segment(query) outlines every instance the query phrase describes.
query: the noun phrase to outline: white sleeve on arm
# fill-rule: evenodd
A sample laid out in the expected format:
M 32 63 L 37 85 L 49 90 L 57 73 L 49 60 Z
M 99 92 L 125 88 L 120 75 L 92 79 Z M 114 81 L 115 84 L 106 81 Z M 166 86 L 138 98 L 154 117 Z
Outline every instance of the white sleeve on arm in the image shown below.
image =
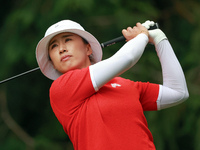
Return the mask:
M 159 96 L 157 102 L 158 110 L 174 106 L 182 102 L 187 99 L 189 95 L 186 83 L 184 74 L 177 58 L 168 40 L 162 40 L 161 42 L 156 45 L 156 48 L 157 54 L 161 63 L 163 78 L 163 85 L 160 85 Z
M 117 76 L 121 74 L 130 68 L 135 64 L 137 63 L 143 53 L 144 50 L 148 42 L 148 38 L 144 33 L 140 34 L 133 39 L 129 41 L 116 53 L 111 57 L 95 64 L 90 66 L 90 68 L 89 66 L 92 83 L 93 85 L 95 90 L 98 91 L 103 85 L 116 76 Z

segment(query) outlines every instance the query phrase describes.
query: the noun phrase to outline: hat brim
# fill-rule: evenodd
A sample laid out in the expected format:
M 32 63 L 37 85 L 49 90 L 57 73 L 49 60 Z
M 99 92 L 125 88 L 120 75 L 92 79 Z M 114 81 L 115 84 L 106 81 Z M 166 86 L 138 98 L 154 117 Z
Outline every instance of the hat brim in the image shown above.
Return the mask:
M 78 35 L 85 39 L 90 45 L 93 51 L 93 53 L 92 51 L 94 63 L 101 61 L 102 57 L 102 49 L 100 44 L 96 38 L 91 34 L 89 32 L 77 29 L 64 29 L 66 30 L 61 30 L 53 33 L 41 39 L 38 44 L 36 48 L 36 58 L 41 71 L 42 71 L 43 74 L 50 79 L 55 80 L 63 74 L 59 72 L 54 68 L 54 67 L 51 60 L 50 62 L 48 51 L 48 45 L 51 39 L 55 36 L 60 33 L 66 32 L 70 32 Z

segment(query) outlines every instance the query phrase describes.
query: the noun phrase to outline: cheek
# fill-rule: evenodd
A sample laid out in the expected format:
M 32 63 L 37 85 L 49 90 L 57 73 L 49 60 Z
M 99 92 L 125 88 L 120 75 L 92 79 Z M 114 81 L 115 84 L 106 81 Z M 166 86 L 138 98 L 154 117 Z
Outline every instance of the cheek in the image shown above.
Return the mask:
M 84 57 L 88 54 L 87 53 L 85 45 L 79 45 L 81 46 L 77 46 L 73 48 L 75 54 L 80 57 Z
M 57 61 L 58 57 L 56 53 L 52 51 L 53 52 L 49 52 L 49 56 L 52 62 L 55 63 Z
M 83 50 L 79 52 L 79 55 L 80 59 L 84 60 L 88 58 L 89 55 L 88 54 L 86 51 Z

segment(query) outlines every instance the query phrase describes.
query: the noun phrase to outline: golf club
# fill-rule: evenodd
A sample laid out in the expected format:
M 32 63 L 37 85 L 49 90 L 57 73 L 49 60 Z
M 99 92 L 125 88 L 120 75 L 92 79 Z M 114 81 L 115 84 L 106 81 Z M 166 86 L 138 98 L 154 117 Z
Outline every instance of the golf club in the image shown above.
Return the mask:
M 126 40 L 124 36 L 120 36 L 120 37 L 113 39 L 103 43 L 101 43 L 101 47 L 104 48 L 110 46 L 119 42 L 125 41 Z M 0 80 L 0 84 L 1 84 L 14 79 L 27 74 L 35 71 L 41 69 L 38 67 L 35 68 L 30 70 L 14 76 L 1 81 Z M 150 28 L 148 30 L 158 29 L 159 28 L 158 23 L 156 23 L 152 26 L 150 26 Z

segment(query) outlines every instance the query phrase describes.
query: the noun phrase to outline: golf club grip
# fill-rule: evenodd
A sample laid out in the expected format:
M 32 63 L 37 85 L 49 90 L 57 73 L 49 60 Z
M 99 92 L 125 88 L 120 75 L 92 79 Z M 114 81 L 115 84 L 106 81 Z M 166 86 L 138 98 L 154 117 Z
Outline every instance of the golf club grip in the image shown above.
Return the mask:
M 106 42 L 102 43 L 101 42 L 101 47 L 104 48 L 111 45 L 115 44 L 119 42 L 124 41 L 126 40 L 124 36 L 123 35 L 121 36 Z M 158 29 L 159 28 L 158 23 L 155 23 L 154 26 L 150 26 L 150 28 L 148 30 Z

